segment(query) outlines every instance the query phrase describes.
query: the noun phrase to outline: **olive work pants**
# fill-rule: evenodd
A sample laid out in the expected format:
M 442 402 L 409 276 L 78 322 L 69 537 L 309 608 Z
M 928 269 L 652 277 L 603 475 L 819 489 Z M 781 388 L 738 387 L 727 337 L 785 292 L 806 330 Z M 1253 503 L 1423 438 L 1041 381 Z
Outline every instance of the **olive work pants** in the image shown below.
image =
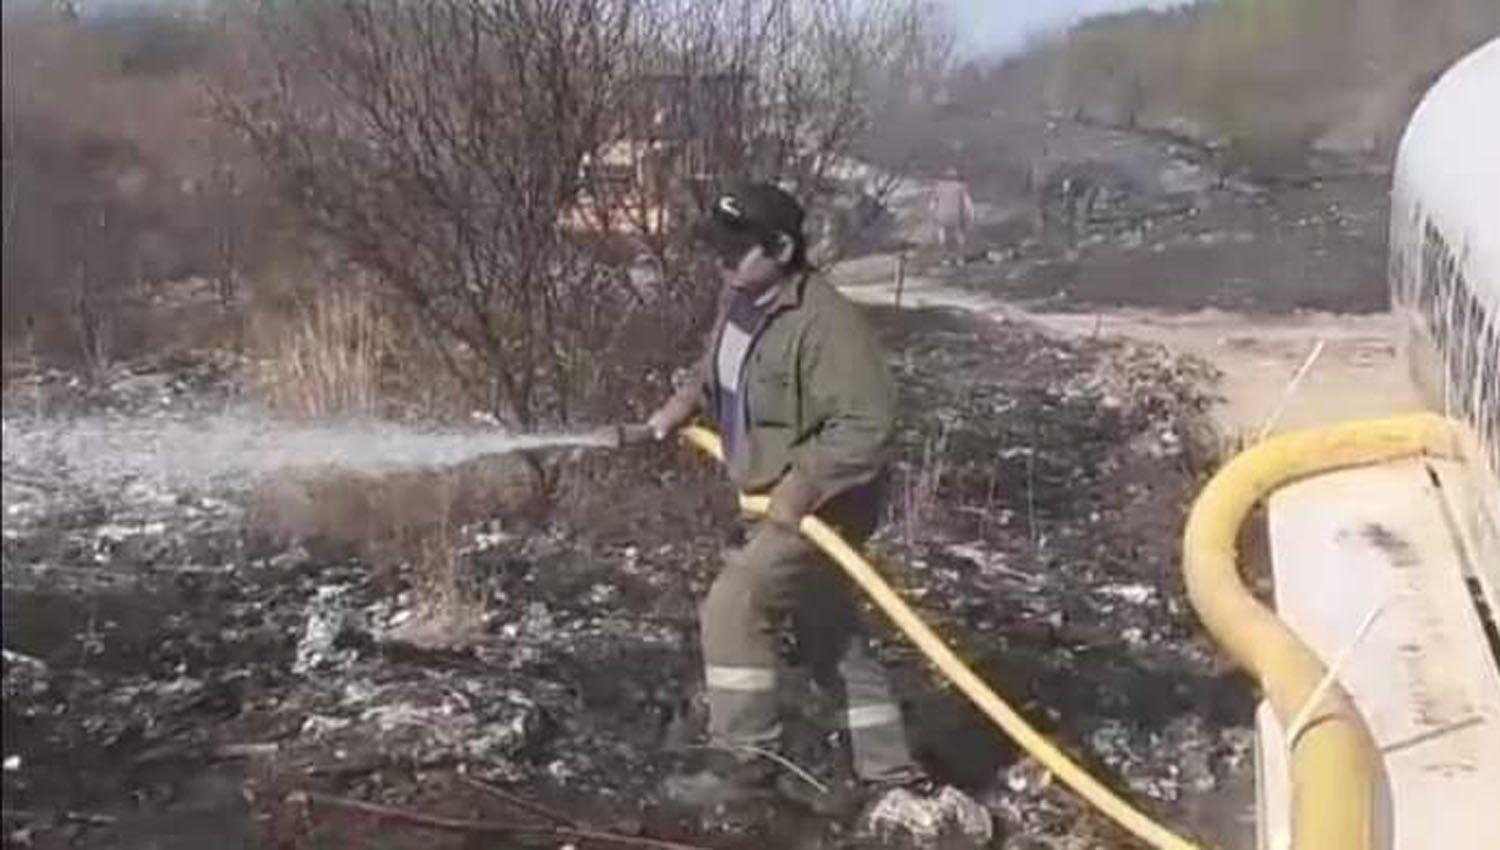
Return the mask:
M 729 554 L 700 609 L 700 623 L 709 714 L 709 734 L 715 744 L 726 747 L 774 745 L 781 733 L 777 694 L 777 626 L 788 614 L 802 655 L 819 687 L 838 700 L 849 735 L 855 773 L 864 780 L 894 779 L 912 774 L 917 769 L 909 750 L 900 709 L 880 663 L 869 648 L 854 585 L 835 564 L 800 535 L 764 522 L 752 529 L 748 545 Z M 875 527 L 880 503 L 874 494 L 850 493 L 817 513 L 855 547 L 864 543 Z

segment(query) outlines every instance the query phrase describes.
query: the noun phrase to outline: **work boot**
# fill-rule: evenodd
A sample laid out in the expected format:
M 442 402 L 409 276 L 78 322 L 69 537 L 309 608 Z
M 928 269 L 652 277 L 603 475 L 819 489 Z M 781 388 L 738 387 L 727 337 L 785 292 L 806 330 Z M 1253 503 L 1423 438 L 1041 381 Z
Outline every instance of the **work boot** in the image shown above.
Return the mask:
M 691 808 L 709 810 L 720 806 L 769 797 L 776 791 L 777 767 L 771 760 L 758 757 L 742 758 L 734 754 L 709 749 L 697 754 L 686 765 L 663 780 L 662 791 L 665 800 Z

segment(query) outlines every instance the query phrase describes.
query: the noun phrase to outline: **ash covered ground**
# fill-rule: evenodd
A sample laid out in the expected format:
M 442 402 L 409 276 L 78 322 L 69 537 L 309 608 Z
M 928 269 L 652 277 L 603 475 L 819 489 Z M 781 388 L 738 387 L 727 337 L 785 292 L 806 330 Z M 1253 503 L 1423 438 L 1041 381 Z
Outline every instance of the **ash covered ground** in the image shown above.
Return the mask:
M 4 781 L 6 846 L 200 848 L 211 844 L 257 847 L 613 846 L 588 834 L 716 847 L 867 847 L 855 824 L 820 820 L 780 806 L 691 817 L 660 802 L 656 785 L 701 731 L 695 609 L 736 529 L 731 499 L 716 470 L 681 449 L 575 454 L 549 511 L 526 500 L 519 460 L 487 458 L 444 474 L 486 484 L 484 509 L 454 512 L 453 547 L 442 559 L 476 604 L 477 618 L 457 641 L 420 640 L 422 586 L 409 567 L 320 527 L 277 515 L 327 516 L 336 488 L 269 473 L 174 480 L 131 467 L 82 469 L 65 447 L 81 421 L 166 430 L 240 411 L 239 363 L 204 355 L 135 365 L 92 385 L 58 372 L 8 375 L 4 412 Z M 1050 340 L 1029 329 L 940 312 L 876 311 L 902 391 L 901 464 L 889 522 L 872 547 L 890 578 L 1001 694 L 1109 782 L 1164 820 L 1218 843 L 1237 828 L 1235 798 L 1250 776 L 1250 696 L 1203 640 L 1182 595 L 1175 552 L 1186 501 L 1213 454 L 1203 426 L 1213 378 L 1203 366 L 1133 342 Z M 937 679 L 911 647 L 880 622 L 874 631 L 898 681 L 921 758 L 936 775 L 973 793 L 995 818 L 995 848 L 1125 846 L 1123 835 L 1085 810 Z M 829 708 L 811 688 L 792 688 L 789 757 L 826 781 L 845 769 Z M 361 494 L 345 512 L 368 512 L 381 488 L 414 487 L 411 472 L 344 480 Z M 390 812 L 351 811 L 319 795 L 366 801 Z M 463 823 L 411 824 L 410 811 Z
M 1373 157 L 1306 153 L 1284 159 L 1277 169 L 1230 167 L 1222 144 L 1175 135 L 1066 119 L 1030 119 L 1008 112 L 952 109 L 934 116 L 928 132 L 962 149 L 940 160 L 964 178 L 976 204 L 963 266 L 936 270 L 935 236 L 927 215 L 928 183 L 907 179 L 888 196 L 889 230 L 871 236 L 889 250 L 902 246 L 917 272 L 1000 297 L 1034 311 L 1098 312 L 1129 308 L 1175 313 L 1214 309 L 1259 316 L 1315 311 L 1362 314 L 1384 311 L 1388 302 L 1385 268 L 1390 163 Z

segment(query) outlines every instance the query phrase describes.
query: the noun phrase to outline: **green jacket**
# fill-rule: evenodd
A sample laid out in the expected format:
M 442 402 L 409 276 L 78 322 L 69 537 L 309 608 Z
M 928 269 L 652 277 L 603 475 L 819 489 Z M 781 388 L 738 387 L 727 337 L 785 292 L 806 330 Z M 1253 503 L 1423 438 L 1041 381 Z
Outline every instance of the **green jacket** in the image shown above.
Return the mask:
M 730 460 L 729 477 L 744 493 L 766 492 L 788 473 L 793 473 L 814 492 L 813 505 L 820 506 L 838 494 L 879 477 L 888 462 L 894 431 L 894 393 L 880 344 L 860 310 L 820 276 L 806 275 L 784 284 L 760 333 L 752 340 L 741 381 L 745 424 L 743 450 Z M 682 402 L 710 412 L 718 409 L 718 384 L 715 367 L 718 342 L 727 314 L 721 309 L 693 379 L 679 391 Z

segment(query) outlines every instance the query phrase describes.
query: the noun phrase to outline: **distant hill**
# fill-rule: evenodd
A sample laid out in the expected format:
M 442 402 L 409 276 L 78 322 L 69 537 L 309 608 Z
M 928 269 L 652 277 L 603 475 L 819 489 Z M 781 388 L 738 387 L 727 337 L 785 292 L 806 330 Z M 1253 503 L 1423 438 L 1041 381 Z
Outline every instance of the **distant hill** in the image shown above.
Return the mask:
M 1165 11 L 1140 11 L 1086 19 L 1060 39 L 1038 45 L 1009 64 L 1014 69 L 1029 68 L 1029 80 L 1042 79 L 1040 97 L 1046 108 L 1105 123 L 1168 130 L 1225 147 L 1250 160 L 1274 160 L 1311 151 L 1381 159 L 1387 158 L 1415 101 L 1437 75 L 1459 57 L 1500 32 L 1500 1 L 1482 0 L 1226 0 Z

